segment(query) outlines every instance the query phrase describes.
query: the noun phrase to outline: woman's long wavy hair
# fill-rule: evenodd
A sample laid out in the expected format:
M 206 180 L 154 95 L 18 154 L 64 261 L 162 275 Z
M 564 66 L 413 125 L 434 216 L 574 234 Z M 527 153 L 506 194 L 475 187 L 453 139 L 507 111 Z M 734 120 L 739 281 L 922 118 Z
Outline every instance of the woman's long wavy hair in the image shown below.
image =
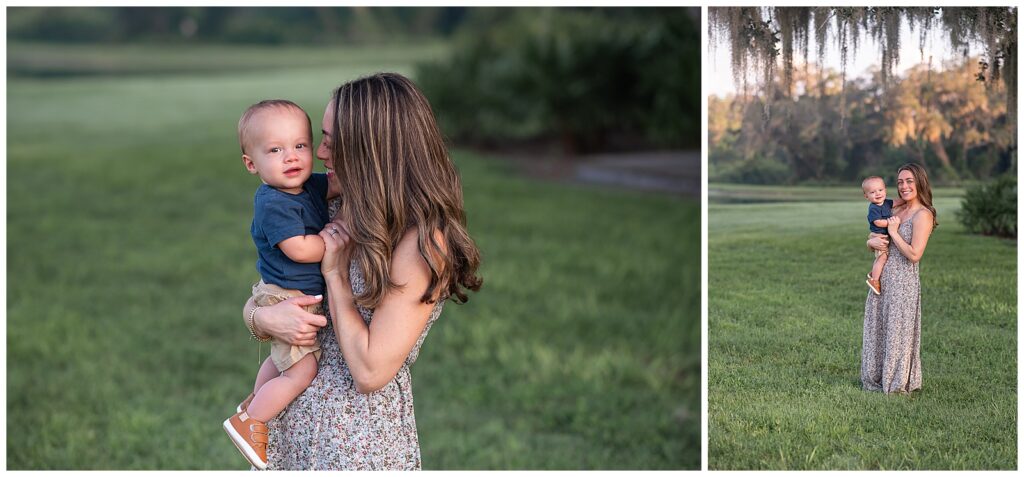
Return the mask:
M 418 227 L 418 251 L 431 270 L 430 283 L 420 299 L 424 304 L 451 297 L 462 304 L 468 300 L 467 290 L 478 291 L 483 281 L 476 274 L 481 255 L 467 231 L 461 184 L 456 168 L 450 158 L 428 101 L 410 80 L 396 73 L 379 73 L 343 84 L 334 91 L 331 105 L 334 109 L 332 163 L 341 187 L 342 201 L 341 212 L 348 222 L 350 235 L 354 244 L 350 255 L 365 276 L 366 291 L 354 299 L 361 306 L 375 309 L 387 291 L 399 287 L 390 278 L 390 268 L 393 251 L 409 227 Z M 442 237 L 443 245 L 436 241 L 438 231 Z
M 897 179 L 900 172 L 906 170 L 910 172 L 913 176 L 917 192 L 918 201 L 932 213 L 933 219 L 933 228 L 937 228 L 939 224 L 937 218 L 937 212 L 932 203 L 932 194 L 930 184 L 926 170 L 923 166 L 915 163 L 907 163 L 900 167 L 897 172 Z M 898 192 L 898 184 L 897 186 L 897 194 Z

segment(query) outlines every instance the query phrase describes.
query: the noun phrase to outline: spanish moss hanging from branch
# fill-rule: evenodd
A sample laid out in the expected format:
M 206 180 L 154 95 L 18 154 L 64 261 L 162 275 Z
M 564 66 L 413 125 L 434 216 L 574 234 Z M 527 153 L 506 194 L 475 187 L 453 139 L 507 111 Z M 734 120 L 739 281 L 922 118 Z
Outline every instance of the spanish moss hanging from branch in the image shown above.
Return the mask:
M 848 62 L 857 52 L 863 36 L 867 36 L 878 45 L 880 73 L 883 85 L 894 79 L 893 69 L 900 63 L 901 29 L 904 21 L 918 37 L 917 42 L 922 58 L 929 33 L 940 27 L 948 45 L 966 58 L 972 45 L 978 45 L 985 50 L 978 79 L 991 87 L 1000 83 L 1007 88 L 1007 105 L 1011 121 L 1015 121 L 1016 99 L 1016 37 L 1017 9 L 1012 7 L 945 7 L 939 8 L 897 7 L 713 7 L 708 10 L 709 41 L 714 45 L 725 44 L 730 50 L 734 78 L 737 88 L 746 89 L 748 73 L 758 78 L 756 88 L 766 99 L 766 106 L 774 93 L 776 67 L 781 61 L 781 93 L 790 97 L 794 94 L 793 85 L 794 52 L 802 51 L 805 73 L 809 61 L 808 40 L 813 33 L 818 65 L 822 64 L 831 38 L 840 56 L 842 90 L 844 95 Z
M 756 7 L 723 7 L 709 10 L 708 34 L 710 43 L 715 44 L 724 40 L 729 46 L 733 77 L 738 89 L 746 91 L 749 73 L 759 74 L 760 78 L 755 88 L 770 98 L 774 91 L 775 66 L 779 50 L 776 46 L 779 40 L 777 33 L 761 14 L 770 10 Z

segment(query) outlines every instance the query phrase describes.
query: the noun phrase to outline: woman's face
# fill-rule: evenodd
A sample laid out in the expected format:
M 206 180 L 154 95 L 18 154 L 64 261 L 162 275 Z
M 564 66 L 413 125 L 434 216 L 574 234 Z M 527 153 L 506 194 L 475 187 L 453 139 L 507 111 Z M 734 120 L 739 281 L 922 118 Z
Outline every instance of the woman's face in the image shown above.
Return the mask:
M 333 171 L 333 164 L 331 160 L 331 153 L 334 142 L 334 135 L 333 126 L 335 111 L 333 100 L 327 104 L 323 117 L 321 126 L 322 130 L 322 138 L 320 143 L 316 150 L 316 156 L 319 160 L 323 161 L 325 166 L 328 170 Z
M 899 172 L 897 182 L 897 190 L 899 195 L 903 200 L 908 202 L 917 199 L 917 185 L 915 181 L 913 173 L 909 170 L 903 170 Z

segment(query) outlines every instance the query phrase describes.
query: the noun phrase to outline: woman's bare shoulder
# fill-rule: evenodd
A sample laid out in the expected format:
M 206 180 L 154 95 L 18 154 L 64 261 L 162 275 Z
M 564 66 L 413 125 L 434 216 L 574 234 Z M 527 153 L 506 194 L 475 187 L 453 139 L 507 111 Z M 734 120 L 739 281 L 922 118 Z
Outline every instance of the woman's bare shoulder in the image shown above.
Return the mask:
M 434 247 L 427 243 L 422 254 L 419 245 L 419 229 L 413 226 L 403 234 L 394 251 L 392 261 L 392 278 L 395 282 L 405 285 L 410 285 L 415 289 L 427 289 L 434 277 L 441 275 L 446 263 L 443 254 L 447 253 L 446 241 L 442 232 L 436 228 L 433 232 L 433 241 L 440 247 L 442 252 L 438 252 Z M 434 300 L 442 289 L 438 288 L 435 292 Z M 431 264 L 426 257 L 430 257 Z
M 396 247 L 394 253 L 394 257 L 414 261 L 424 261 L 424 265 L 427 265 L 419 248 L 419 242 L 420 226 L 411 226 L 403 235 Z M 441 254 L 447 253 L 447 243 L 441 230 L 435 227 L 432 231 L 433 241 L 440 249 Z M 437 263 L 443 263 L 443 257 L 439 256 L 437 250 L 431 246 L 428 239 L 428 243 L 424 253 L 431 255 Z
M 911 218 L 913 220 L 919 219 L 924 220 L 931 222 L 934 220 L 934 216 L 931 211 L 926 207 L 921 207 L 921 209 L 915 212 Z
M 418 249 L 418 243 L 421 226 L 416 225 L 407 229 L 400 240 L 396 248 L 396 254 L 399 249 L 407 248 Z M 441 230 L 435 227 L 430 231 L 433 236 L 433 242 L 440 248 L 442 252 L 447 252 L 447 243 Z

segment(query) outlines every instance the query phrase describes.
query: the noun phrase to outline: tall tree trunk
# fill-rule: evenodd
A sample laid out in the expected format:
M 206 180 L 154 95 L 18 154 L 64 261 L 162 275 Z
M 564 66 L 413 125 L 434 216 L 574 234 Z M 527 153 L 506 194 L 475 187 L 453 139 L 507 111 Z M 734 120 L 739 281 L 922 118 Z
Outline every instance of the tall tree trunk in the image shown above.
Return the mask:
M 925 150 L 925 146 L 921 144 L 921 141 L 913 141 L 914 147 L 910 148 L 915 154 L 917 159 L 921 165 L 927 167 L 926 155 Z
M 943 171 L 947 174 L 947 178 L 959 180 L 959 176 L 953 166 L 942 142 L 940 138 L 929 142 L 933 152 L 938 158 L 941 164 Z

